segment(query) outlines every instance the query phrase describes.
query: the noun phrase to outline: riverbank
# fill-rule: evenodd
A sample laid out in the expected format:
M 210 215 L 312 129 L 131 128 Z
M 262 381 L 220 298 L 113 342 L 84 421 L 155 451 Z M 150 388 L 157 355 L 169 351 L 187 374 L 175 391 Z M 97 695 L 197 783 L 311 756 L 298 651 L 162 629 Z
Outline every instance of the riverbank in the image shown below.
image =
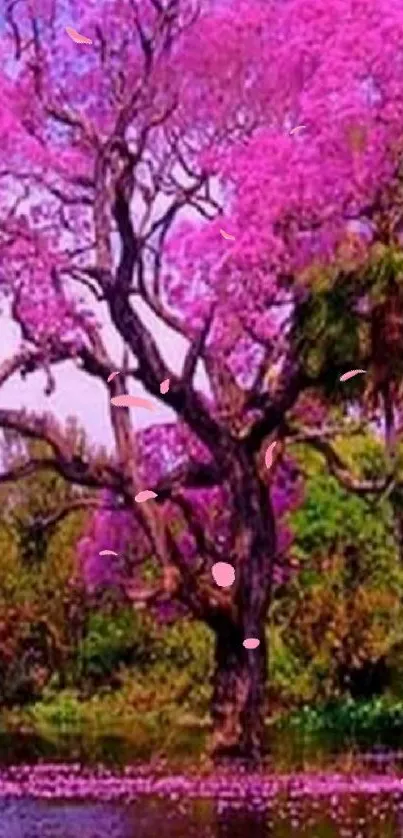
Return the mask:
M 205 753 L 210 726 L 209 716 L 179 709 L 177 705 L 157 706 L 147 711 L 125 701 L 126 695 L 111 691 L 85 700 L 76 693 L 65 691 L 35 704 L 3 711 L 0 715 L 0 764 L 46 761 L 78 762 L 89 765 L 100 764 L 119 767 L 138 761 L 167 761 L 172 766 L 202 766 L 208 763 Z M 380 757 L 390 750 L 403 749 L 403 704 L 384 697 L 368 702 L 343 701 L 322 706 L 306 706 L 296 710 L 279 712 L 266 720 L 268 758 L 273 760 L 278 771 L 302 770 L 327 766 L 336 758 L 347 764 L 350 757 L 356 758 L 365 751 L 376 751 Z

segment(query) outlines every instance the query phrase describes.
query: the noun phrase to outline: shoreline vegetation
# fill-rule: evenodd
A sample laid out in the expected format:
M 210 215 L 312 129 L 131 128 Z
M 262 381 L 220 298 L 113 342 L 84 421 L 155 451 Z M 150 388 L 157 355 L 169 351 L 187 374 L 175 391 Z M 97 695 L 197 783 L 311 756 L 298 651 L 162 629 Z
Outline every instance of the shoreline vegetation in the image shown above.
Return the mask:
M 155 708 L 143 713 L 127 705 L 123 691 L 108 692 L 86 699 L 80 698 L 77 692 L 66 690 L 38 702 L 27 708 L 12 708 L 0 714 L 0 764 L 51 759 L 73 761 L 77 758 L 84 764 L 128 765 L 139 760 L 148 760 L 150 764 L 185 765 L 190 770 L 211 764 L 205 748 L 212 725 L 207 714 L 202 717 L 190 712 L 181 712 L 176 708 Z M 261 767 L 276 765 L 276 770 L 316 768 L 336 765 L 348 771 L 352 764 L 366 769 L 368 763 L 378 768 L 403 759 L 403 703 L 389 698 L 382 698 L 368 702 L 340 701 L 314 708 L 306 706 L 297 710 L 280 712 L 266 719 L 266 755 Z

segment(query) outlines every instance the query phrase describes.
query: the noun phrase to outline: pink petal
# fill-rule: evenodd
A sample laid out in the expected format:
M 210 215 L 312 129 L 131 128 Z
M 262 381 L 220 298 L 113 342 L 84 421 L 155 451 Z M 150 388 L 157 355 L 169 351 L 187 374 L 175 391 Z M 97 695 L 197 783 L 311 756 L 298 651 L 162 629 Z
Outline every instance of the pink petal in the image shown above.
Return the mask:
M 107 383 L 108 383 L 113 380 L 116 376 L 120 374 L 120 371 L 114 371 L 109 375 L 107 379 Z
M 340 381 L 345 381 L 359 374 L 365 374 L 367 370 L 358 369 L 354 369 L 340 376 Z
M 274 449 L 277 444 L 277 441 L 273 441 L 268 447 L 265 454 L 265 464 L 268 469 L 272 466 L 273 460 L 273 455 Z
M 117 555 L 119 554 L 112 550 L 107 549 L 99 552 L 99 555 L 102 556 L 106 555 L 110 555 L 119 556 Z
M 220 229 L 220 233 L 224 239 L 231 240 L 235 240 L 235 236 L 232 235 L 228 233 L 222 229 Z
M 66 27 L 66 31 L 69 36 L 75 43 L 86 44 L 92 44 L 92 40 L 89 38 L 80 34 L 74 29 L 70 27 Z
M 165 394 L 168 392 L 170 384 L 170 379 L 165 379 L 160 385 L 160 392 L 161 394 Z
M 235 579 L 235 571 L 234 567 L 230 564 L 226 562 L 216 562 L 212 567 L 212 575 L 214 580 L 218 586 L 223 587 L 230 587 L 233 583 Z
M 260 640 L 256 638 L 250 637 L 251 638 L 246 638 L 243 642 L 243 646 L 247 649 L 253 649 L 257 648 L 260 644 Z
M 146 501 L 157 497 L 156 493 L 150 490 L 143 490 L 135 496 L 135 501 L 138 503 L 142 503 Z
M 155 407 L 150 400 L 139 397 L 132 396 L 128 394 L 124 394 L 112 398 L 111 402 L 114 406 L 121 407 L 142 407 L 151 411 L 155 411 Z
M 307 126 L 303 125 L 299 125 L 290 130 L 289 134 L 291 135 L 305 128 Z

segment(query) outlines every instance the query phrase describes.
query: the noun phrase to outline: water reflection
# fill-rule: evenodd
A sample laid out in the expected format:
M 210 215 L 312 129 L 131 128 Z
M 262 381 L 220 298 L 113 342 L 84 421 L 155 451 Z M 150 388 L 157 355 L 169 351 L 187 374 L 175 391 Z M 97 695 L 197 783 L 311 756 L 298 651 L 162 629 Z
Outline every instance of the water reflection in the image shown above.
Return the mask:
M 145 798 L 130 804 L 80 803 L 49 801 L 38 801 L 27 799 L 0 801 L 0 838 L 105 838 L 202 838 L 400 838 L 402 831 L 402 800 L 400 796 L 350 795 L 328 799 L 297 797 L 293 794 L 264 803 L 239 801 L 202 801 L 168 800 Z
M 274 834 L 270 831 L 272 824 L 271 819 L 266 811 L 253 811 L 242 809 L 238 810 L 233 808 L 217 806 L 218 810 L 216 820 L 215 838 L 253 838 L 268 838 L 269 835 Z

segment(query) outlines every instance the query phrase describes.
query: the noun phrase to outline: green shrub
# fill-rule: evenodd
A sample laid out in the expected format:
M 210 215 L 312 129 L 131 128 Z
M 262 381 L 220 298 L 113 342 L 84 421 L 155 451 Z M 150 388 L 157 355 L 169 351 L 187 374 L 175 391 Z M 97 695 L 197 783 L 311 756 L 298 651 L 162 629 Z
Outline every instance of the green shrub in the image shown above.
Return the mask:
M 101 612 L 96 612 L 90 615 L 86 634 L 79 646 L 77 656 L 78 670 L 82 678 L 100 682 L 106 679 L 123 664 L 131 664 L 141 668 L 147 667 L 152 659 L 155 646 L 154 634 L 149 622 L 142 618 L 132 609 L 123 609 L 113 614 L 108 614 Z

